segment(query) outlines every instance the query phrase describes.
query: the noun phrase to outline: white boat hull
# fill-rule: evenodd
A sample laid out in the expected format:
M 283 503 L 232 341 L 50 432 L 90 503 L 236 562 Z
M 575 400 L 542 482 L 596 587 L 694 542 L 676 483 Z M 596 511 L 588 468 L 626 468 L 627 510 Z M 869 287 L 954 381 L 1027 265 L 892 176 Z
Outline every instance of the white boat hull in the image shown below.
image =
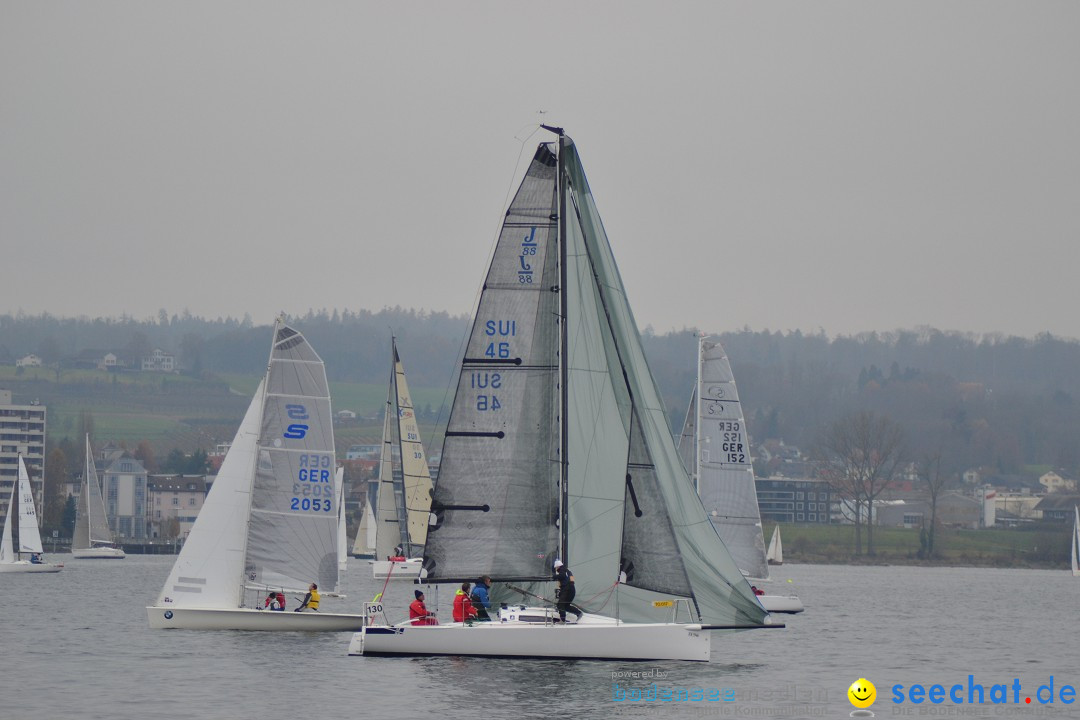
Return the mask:
M 77 559 L 122 559 L 126 557 L 126 553 L 121 548 L 111 547 L 99 547 L 93 548 L 76 549 L 72 550 L 72 556 Z
M 403 562 L 395 561 L 377 560 L 372 562 L 373 576 L 375 580 L 384 580 L 388 578 L 392 580 L 413 580 L 427 578 L 427 573 L 422 566 L 422 558 L 411 558 Z
M 45 563 L 37 564 L 33 564 L 27 561 L 15 561 L 17 562 L 0 564 L 0 573 L 53 573 L 60 572 L 64 567 L 62 563 L 58 564 Z
M 469 626 L 458 623 L 435 626 L 370 626 L 353 635 L 349 648 L 349 655 L 457 655 L 544 658 L 591 658 L 596 659 L 709 661 L 710 635 L 700 625 L 680 624 L 554 624 L 482 622 Z
M 338 632 L 357 631 L 364 626 L 364 616 L 351 614 L 260 610 L 244 608 L 224 609 L 147 606 L 149 628 L 154 629 L 220 630 Z
M 794 614 L 803 612 L 805 608 L 798 596 L 793 595 L 787 596 L 766 594 L 762 596 L 758 596 L 758 600 L 765 609 L 771 613 L 779 613 Z

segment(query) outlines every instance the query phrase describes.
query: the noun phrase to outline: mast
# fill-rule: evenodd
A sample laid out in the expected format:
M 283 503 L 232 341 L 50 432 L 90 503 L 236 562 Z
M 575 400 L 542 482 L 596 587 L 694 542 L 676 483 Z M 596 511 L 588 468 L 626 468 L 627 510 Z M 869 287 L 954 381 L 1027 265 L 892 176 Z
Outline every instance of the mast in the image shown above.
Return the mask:
M 692 446 L 694 454 L 694 474 L 692 480 L 696 494 L 701 492 L 699 485 L 701 474 L 701 450 L 700 446 L 701 430 L 701 393 L 703 349 L 703 335 L 699 333 L 698 339 L 697 380 L 691 403 L 691 407 L 694 413 L 694 432 Z
M 557 242 L 559 249 L 559 261 L 558 289 L 560 297 L 560 341 L 559 364 L 560 406 L 559 418 L 560 424 L 560 482 L 559 504 L 560 558 L 566 567 L 570 567 L 568 558 L 569 544 L 568 534 L 569 478 L 568 453 L 569 436 L 568 425 L 568 314 L 566 216 L 566 189 L 564 160 L 565 134 L 563 128 L 541 125 L 542 128 L 557 134 L 559 139 L 558 146 L 556 180 L 558 184 L 558 229 Z
M 237 607 L 244 607 L 244 593 L 246 585 L 245 578 L 247 571 L 248 546 L 250 541 L 251 515 L 251 501 L 260 454 L 258 442 L 262 429 L 262 423 L 265 413 L 268 382 L 274 350 L 277 345 L 279 331 L 283 323 L 283 317 L 279 316 L 274 322 L 271 346 L 264 381 L 260 386 L 261 393 L 259 401 L 259 426 L 255 450 L 248 475 L 247 500 L 248 504 L 242 548 L 242 564 L 237 591 Z

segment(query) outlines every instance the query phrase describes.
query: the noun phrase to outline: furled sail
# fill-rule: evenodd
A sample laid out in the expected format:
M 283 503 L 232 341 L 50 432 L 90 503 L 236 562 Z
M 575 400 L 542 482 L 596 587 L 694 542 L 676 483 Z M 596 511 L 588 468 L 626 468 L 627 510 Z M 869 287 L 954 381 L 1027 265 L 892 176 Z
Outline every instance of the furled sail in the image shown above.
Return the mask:
M 449 419 L 432 509 L 437 522 L 430 528 L 424 557 L 430 580 L 473 579 L 481 575 L 513 580 L 548 579 L 558 545 L 558 432 L 557 428 L 558 316 L 556 229 L 556 156 L 543 144 L 537 151 L 506 214 L 481 295 L 460 372 L 459 382 Z

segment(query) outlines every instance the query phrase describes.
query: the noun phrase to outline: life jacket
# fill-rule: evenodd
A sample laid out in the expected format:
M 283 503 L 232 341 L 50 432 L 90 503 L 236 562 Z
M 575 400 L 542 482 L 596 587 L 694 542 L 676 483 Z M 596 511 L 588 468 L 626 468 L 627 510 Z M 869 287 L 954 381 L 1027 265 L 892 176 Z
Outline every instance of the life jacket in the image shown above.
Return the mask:
M 319 606 L 320 600 L 320 596 L 318 590 L 311 590 L 310 593 L 310 598 L 307 605 L 308 609 L 317 610 Z
M 477 611 L 464 591 L 458 589 L 455 595 L 453 606 L 453 620 L 456 622 L 464 622 L 467 620 L 477 618 Z

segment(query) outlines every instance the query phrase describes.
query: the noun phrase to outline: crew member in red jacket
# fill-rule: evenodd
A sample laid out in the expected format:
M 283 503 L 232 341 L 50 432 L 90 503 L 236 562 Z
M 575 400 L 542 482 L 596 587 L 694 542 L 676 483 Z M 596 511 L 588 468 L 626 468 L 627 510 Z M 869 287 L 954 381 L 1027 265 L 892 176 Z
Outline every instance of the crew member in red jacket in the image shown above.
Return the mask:
M 456 622 L 466 622 L 476 619 L 477 615 L 477 611 L 470 599 L 470 583 L 466 581 L 462 583 L 461 588 L 456 592 L 453 605 L 453 620 Z

